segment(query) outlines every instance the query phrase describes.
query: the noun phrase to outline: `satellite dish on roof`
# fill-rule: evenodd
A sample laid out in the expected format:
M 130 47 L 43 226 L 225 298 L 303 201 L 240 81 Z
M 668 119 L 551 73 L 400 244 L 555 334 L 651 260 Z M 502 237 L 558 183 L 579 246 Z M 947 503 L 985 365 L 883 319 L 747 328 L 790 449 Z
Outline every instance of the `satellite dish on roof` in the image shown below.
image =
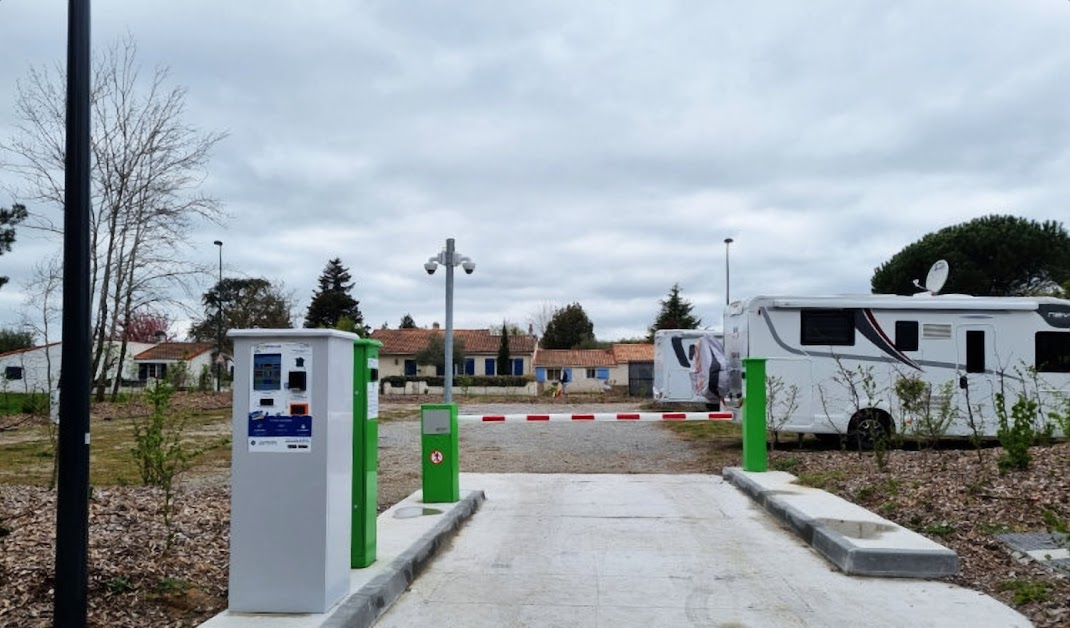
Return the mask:
M 934 295 L 942 289 L 948 277 L 949 271 L 949 264 L 944 260 L 937 260 L 931 267 L 927 275 L 924 287 L 915 278 L 914 282 L 915 286 L 924 290 L 928 293 Z

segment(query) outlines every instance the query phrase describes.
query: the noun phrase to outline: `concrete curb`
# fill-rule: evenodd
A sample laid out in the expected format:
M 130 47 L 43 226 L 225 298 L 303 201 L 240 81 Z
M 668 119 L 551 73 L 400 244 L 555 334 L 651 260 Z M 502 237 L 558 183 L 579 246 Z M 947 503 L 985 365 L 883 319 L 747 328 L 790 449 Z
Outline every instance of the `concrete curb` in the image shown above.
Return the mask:
M 852 503 L 822 491 L 794 484 L 795 476 L 781 472 L 750 473 L 734 466 L 723 469 L 723 477 L 788 527 L 846 574 L 884 577 L 935 578 L 957 575 L 960 565 L 959 558 L 955 552 Z
M 476 512 L 485 500 L 485 493 L 481 490 L 470 492 L 451 508 L 433 528 L 415 541 L 410 547 L 391 562 L 384 572 L 378 575 L 355 592 L 339 605 L 327 621 L 322 624 L 322 628 L 348 628 L 372 626 L 375 622 L 404 592 L 447 541 L 451 538 L 465 521 Z

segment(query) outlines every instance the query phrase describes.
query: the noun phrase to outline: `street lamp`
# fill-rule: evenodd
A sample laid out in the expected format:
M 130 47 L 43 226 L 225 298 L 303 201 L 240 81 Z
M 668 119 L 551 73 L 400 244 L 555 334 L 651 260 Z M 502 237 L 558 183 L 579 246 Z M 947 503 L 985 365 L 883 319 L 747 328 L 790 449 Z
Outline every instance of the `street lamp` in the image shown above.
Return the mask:
M 222 343 L 222 320 L 223 316 L 222 295 L 222 250 L 223 242 L 220 240 L 216 240 L 212 243 L 218 247 L 219 257 L 219 281 L 217 285 L 217 345 L 216 368 L 216 386 L 217 392 L 221 392 L 222 366 L 223 360 Z
M 463 267 L 466 274 L 471 274 L 475 269 L 475 264 L 471 259 L 456 252 L 454 246 L 454 239 L 450 238 L 446 240 L 446 248 L 436 256 L 430 257 L 424 265 L 424 269 L 429 275 L 433 275 L 440 264 L 446 267 L 446 290 L 445 303 L 446 311 L 445 344 L 444 351 L 446 364 L 444 382 L 444 403 L 452 403 L 453 363 L 453 302 L 454 268 L 459 265 Z
M 726 305 L 730 305 L 730 278 L 729 255 L 729 246 L 734 240 L 730 237 L 724 238 L 725 248 L 725 262 L 726 284 Z

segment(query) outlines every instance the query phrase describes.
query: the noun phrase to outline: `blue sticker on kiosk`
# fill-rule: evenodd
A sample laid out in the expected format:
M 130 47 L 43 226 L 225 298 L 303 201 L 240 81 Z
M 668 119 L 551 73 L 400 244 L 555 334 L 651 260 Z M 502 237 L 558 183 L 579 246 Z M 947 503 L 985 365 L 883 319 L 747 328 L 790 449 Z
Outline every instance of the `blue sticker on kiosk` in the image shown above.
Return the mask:
M 312 417 L 307 415 L 292 416 L 288 415 L 274 415 L 266 414 L 262 411 L 249 412 L 248 427 L 249 452 L 306 453 L 311 452 L 312 436 Z

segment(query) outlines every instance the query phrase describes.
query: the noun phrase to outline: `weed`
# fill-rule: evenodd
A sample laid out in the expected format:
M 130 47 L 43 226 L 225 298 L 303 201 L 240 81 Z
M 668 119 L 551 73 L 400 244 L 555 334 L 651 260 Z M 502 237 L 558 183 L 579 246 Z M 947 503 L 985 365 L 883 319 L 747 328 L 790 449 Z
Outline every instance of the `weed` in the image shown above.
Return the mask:
M 922 530 L 924 533 L 942 537 L 951 535 L 956 531 L 956 527 L 952 523 L 944 521 L 927 524 Z
M 156 592 L 160 595 L 165 596 L 172 596 L 183 595 L 192 587 L 191 583 L 183 579 L 178 578 L 166 577 L 159 584 L 156 588 Z
M 1049 587 L 1045 582 L 1038 580 L 1012 579 L 999 582 L 999 590 L 1012 592 L 1013 602 L 1016 606 L 1021 606 L 1033 602 L 1043 602 L 1047 600 L 1049 596 Z
M 977 525 L 977 530 L 982 533 L 988 535 L 1005 534 L 1011 532 L 1012 528 L 1006 524 L 995 522 L 989 523 L 981 523 Z
M 899 507 L 898 501 L 893 499 L 894 500 L 889 500 L 883 503 L 878 507 L 878 511 L 883 514 L 890 514 L 895 512 Z
M 870 485 L 866 485 L 858 488 L 855 492 L 854 496 L 856 500 L 863 502 L 869 501 L 878 491 L 877 487 Z
M 797 467 L 802 462 L 798 458 L 792 457 L 774 460 L 771 464 L 773 470 L 788 472 Z
M 845 472 L 838 470 L 832 470 L 828 471 L 823 471 L 809 472 L 801 474 L 797 477 L 796 483 L 806 486 L 821 489 L 827 489 L 835 483 L 842 481 L 846 478 Z
M 119 594 L 133 591 L 134 588 L 129 577 L 125 576 L 117 576 L 107 581 L 107 587 L 110 592 Z

